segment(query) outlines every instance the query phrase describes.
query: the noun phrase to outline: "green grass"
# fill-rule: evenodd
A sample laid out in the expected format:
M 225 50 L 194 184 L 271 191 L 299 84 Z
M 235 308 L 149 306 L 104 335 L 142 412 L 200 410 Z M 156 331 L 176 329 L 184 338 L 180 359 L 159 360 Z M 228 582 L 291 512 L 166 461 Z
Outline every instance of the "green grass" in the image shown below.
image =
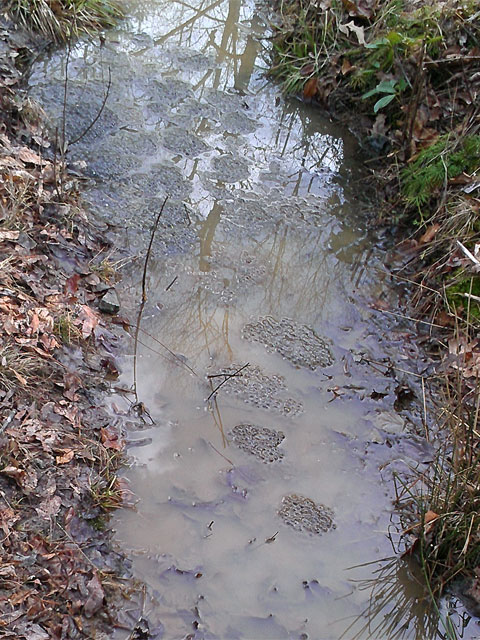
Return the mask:
M 9 15 L 28 30 L 42 35 L 47 39 L 57 43 L 67 42 L 82 35 L 94 33 L 99 30 L 112 27 L 123 15 L 120 3 L 116 0 L 12 0 L 6 5 Z

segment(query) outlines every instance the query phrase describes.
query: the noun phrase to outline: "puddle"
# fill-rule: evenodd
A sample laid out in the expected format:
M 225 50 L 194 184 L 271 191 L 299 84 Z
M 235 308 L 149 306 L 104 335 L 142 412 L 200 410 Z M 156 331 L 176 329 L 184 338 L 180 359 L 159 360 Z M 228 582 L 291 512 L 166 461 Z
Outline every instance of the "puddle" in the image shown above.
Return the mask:
M 399 293 L 392 290 L 358 203 L 363 180 L 352 159 L 355 147 L 351 138 L 308 106 L 283 99 L 277 87 L 264 78 L 269 33 L 263 9 L 250 1 L 139 0 L 129 5 L 130 21 L 106 36 L 102 46 L 88 42 L 36 65 L 29 86 L 53 118 L 61 117 L 65 70 L 68 66 L 67 132 L 71 162 L 86 160 L 84 197 L 101 224 L 117 226 L 120 251 L 140 258 L 126 266 L 119 294 L 123 315 L 135 318 L 140 299 L 143 262 L 153 223 L 168 196 L 154 240 L 147 278 L 148 294 L 140 332 L 137 368 L 137 393 L 156 423 L 130 433 L 132 466 L 125 472 L 138 499 L 137 511 L 125 510 L 113 518 L 118 542 L 131 553 L 134 574 L 149 585 L 146 612 L 162 638 L 234 639 L 292 638 L 338 640 L 358 615 L 361 619 L 344 637 L 390 639 L 388 628 L 398 600 L 387 603 L 370 629 L 365 614 L 372 589 L 371 581 L 380 565 L 349 569 L 393 554 L 387 535 L 392 518 L 392 473 L 430 462 L 433 451 L 418 432 L 420 410 L 395 411 L 397 384 L 414 384 L 404 370 L 420 371 L 423 365 L 411 342 L 413 328 L 396 314 Z M 426 612 L 421 606 L 397 638 L 435 638 L 426 628 Z M 408 576 L 393 576 L 400 601 L 410 589 Z M 132 384 L 133 358 L 125 355 L 123 381 Z M 375 312 L 367 302 L 380 299 L 394 315 Z M 385 375 L 384 362 L 400 363 L 396 376 Z M 116 410 L 129 410 L 122 396 L 114 398 Z

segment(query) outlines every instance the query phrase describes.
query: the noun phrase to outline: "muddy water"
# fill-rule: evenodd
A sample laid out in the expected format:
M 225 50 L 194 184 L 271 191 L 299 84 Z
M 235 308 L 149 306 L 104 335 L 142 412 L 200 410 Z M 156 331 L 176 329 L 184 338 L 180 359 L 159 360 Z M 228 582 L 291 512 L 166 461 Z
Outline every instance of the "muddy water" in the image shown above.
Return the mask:
M 84 197 L 100 225 L 116 225 L 120 254 L 139 257 L 125 267 L 119 293 L 123 314 L 135 319 L 140 299 L 143 263 L 154 220 L 162 212 L 149 263 L 146 304 L 139 336 L 136 382 L 139 399 L 148 409 L 144 426 L 128 433 L 133 466 L 125 473 L 138 500 L 137 509 L 121 511 L 114 519 L 118 542 L 131 553 L 134 574 L 148 584 L 146 613 L 161 638 L 313 639 L 392 638 L 399 602 L 418 597 L 405 569 L 384 584 L 395 596 L 374 601 L 378 616 L 369 621 L 372 580 L 381 564 L 349 569 L 391 555 L 392 473 L 431 460 L 415 405 L 402 409 L 395 405 L 397 387 L 417 380 L 403 371 L 421 372 L 422 365 L 410 341 L 411 326 L 395 315 L 372 311 L 371 300 L 395 313 L 398 293 L 391 288 L 382 263 L 384 256 L 357 204 L 363 183 L 353 161 L 354 142 L 314 110 L 293 100 L 287 102 L 263 73 L 269 46 L 266 13 L 250 1 L 140 0 L 129 5 L 130 20 L 99 43 L 86 43 L 37 65 L 31 79 L 31 93 L 41 99 L 60 131 L 65 72 L 68 78 L 65 132 L 70 143 L 69 160 L 85 176 Z M 398 637 L 419 638 L 436 637 L 421 606 Z M 133 384 L 133 357 L 124 355 L 122 385 Z M 127 412 L 128 401 L 122 396 L 112 398 L 112 412 Z M 387 376 L 382 361 L 395 363 Z

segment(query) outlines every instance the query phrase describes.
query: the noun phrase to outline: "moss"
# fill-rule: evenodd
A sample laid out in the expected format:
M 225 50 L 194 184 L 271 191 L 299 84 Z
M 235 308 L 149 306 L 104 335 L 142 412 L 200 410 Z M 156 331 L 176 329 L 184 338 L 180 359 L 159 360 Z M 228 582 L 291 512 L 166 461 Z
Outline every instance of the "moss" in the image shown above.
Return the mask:
M 480 321 L 480 303 L 474 299 L 469 299 L 464 294 L 475 296 L 480 298 L 480 276 L 466 276 L 461 270 L 452 283 L 446 287 L 446 297 L 449 305 L 458 311 L 461 306 L 465 311 L 469 306 L 469 313 L 470 317 Z
M 471 174 L 478 170 L 480 166 L 480 135 L 465 136 L 459 139 L 447 134 L 439 137 L 435 143 L 420 152 L 416 158 L 401 174 L 402 192 L 408 204 L 419 207 L 429 201 L 437 189 L 462 173 Z
M 106 519 L 105 515 L 101 515 L 94 518 L 89 521 L 89 522 L 93 529 L 97 531 L 102 532 L 106 530 L 108 526 L 107 521 L 107 517 Z

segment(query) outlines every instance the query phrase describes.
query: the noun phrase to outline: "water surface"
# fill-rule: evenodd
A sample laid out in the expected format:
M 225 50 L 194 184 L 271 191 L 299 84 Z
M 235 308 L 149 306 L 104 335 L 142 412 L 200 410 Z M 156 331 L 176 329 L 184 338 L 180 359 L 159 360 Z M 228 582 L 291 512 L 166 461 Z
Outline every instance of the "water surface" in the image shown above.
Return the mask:
M 356 147 L 351 137 L 308 106 L 282 97 L 279 88 L 265 78 L 270 37 L 265 9 L 249 1 L 143 0 L 129 4 L 130 20 L 105 36 L 103 43 L 84 43 L 35 67 L 30 89 L 61 122 L 65 71 L 68 75 L 66 135 L 71 142 L 69 158 L 87 178 L 83 197 L 102 224 L 117 225 L 120 252 L 139 258 L 124 269 L 124 279 L 118 290 L 124 315 L 135 321 L 140 301 L 143 264 L 153 222 L 162 211 L 149 262 L 146 303 L 139 337 L 136 382 L 138 396 L 155 423 L 129 433 L 132 467 L 125 472 L 138 499 L 137 510 L 124 510 L 114 518 L 118 542 L 131 553 L 134 573 L 148 584 L 147 614 L 165 638 L 274 639 L 292 638 L 339 639 L 352 622 L 345 638 L 429 638 L 428 621 L 421 606 L 398 637 L 387 629 L 396 600 L 379 607 L 380 617 L 363 632 L 372 585 L 353 581 L 371 579 L 379 565 L 349 569 L 393 554 L 388 534 L 393 510 L 392 473 L 432 460 L 415 406 L 395 411 L 396 389 L 400 383 L 414 385 L 422 364 L 411 341 L 412 327 L 397 314 L 399 291 L 392 288 L 382 263 L 384 256 L 359 204 L 364 182 L 353 159 Z M 393 580 L 399 599 L 417 597 L 406 572 Z M 133 384 L 133 357 L 124 356 L 122 384 Z M 128 400 L 121 396 L 113 398 L 113 412 L 128 412 Z M 374 311 L 372 302 L 389 313 Z

